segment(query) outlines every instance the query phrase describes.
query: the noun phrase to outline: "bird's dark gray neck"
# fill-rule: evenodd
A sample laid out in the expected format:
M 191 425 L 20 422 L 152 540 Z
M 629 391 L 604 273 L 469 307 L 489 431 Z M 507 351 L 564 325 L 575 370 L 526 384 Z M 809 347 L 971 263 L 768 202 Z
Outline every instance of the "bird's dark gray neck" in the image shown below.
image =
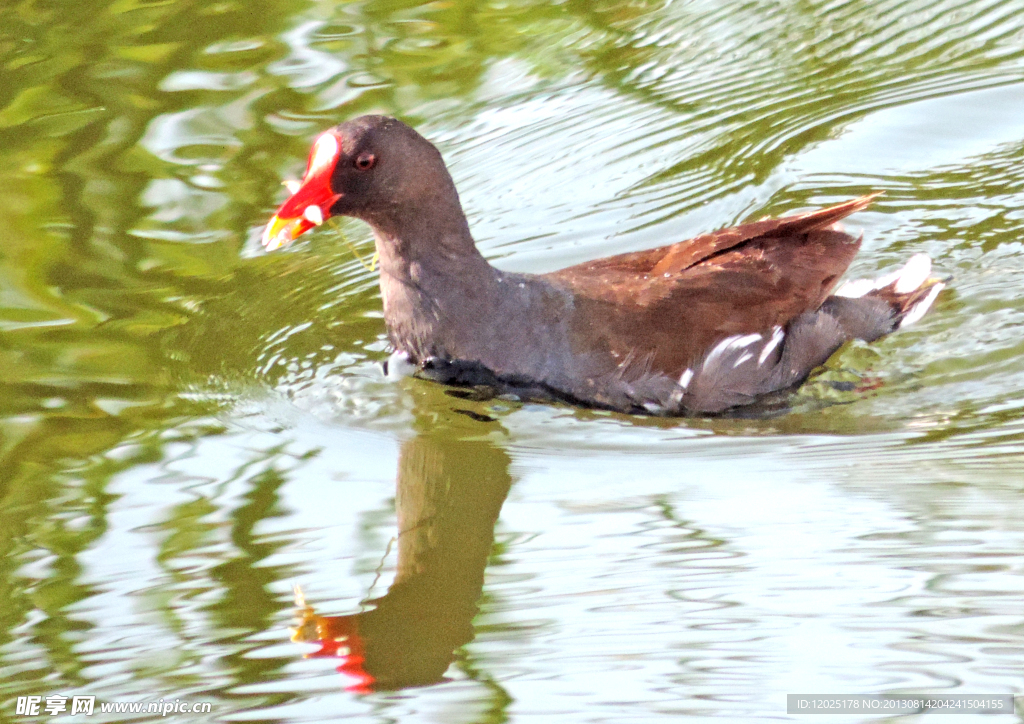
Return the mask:
M 393 345 L 421 363 L 431 357 L 478 362 L 498 374 L 523 374 L 541 380 L 563 367 L 568 342 L 567 325 L 573 303 L 570 295 L 537 276 L 504 272 L 492 267 L 476 248 L 467 228 L 464 233 L 456 229 L 419 229 L 420 236 L 404 235 L 396 239 L 383 229 L 374 228 L 380 263 L 380 284 L 387 327 Z
M 438 225 L 394 231 L 386 228 L 374 228 L 377 250 L 380 257 L 380 283 L 386 323 L 393 344 L 420 362 L 431 357 L 465 358 L 485 335 L 484 327 L 493 324 L 502 304 L 498 281 L 501 273 L 490 265 L 479 252 L 463 222 L 462 227 Z

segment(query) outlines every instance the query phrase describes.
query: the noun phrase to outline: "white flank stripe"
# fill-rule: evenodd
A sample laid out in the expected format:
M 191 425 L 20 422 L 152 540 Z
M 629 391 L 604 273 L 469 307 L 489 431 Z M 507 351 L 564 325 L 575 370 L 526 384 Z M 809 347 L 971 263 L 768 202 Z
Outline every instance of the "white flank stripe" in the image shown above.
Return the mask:
M 739 357 L 733 365 L 734 370 L 743 363 L 753 358 L 753 354 L 749 352 L 745 352 Z
M 758 365 L 763 365 L 769 356 L 782 340 L 785 334 L 781 327 L 776 326 L 773 331 L 771 340 L 766 344 L 761 353 L 758 360 Z
M 743 336 L 734 339 L 730 346 L 741 347 L 746 347 L 758 341 L 762 338 L 762 335 L 754 333 Z
M 731 349 L 741 349 L 760 340 L 762 335 L 754 333 L 746 335 L 736 335 L 725 338 L 712 348 L 705 359 L 703 366 L 706 368 L 717 360 L 718 358 Z

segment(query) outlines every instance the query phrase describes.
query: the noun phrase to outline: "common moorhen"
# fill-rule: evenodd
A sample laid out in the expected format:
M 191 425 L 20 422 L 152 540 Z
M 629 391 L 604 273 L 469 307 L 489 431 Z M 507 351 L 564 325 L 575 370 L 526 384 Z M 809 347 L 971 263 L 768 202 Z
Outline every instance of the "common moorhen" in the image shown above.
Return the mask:
M 292 194 L 269 223 L 262 238 L 267 250 L 278 249 L 334 214 L 360 218 L 372 227 L 380 260 L 380 285 L 387 329 L 396 352 L 429 378 L 456 384 L 486 383 L 529 397 L 557 398 L 589 406 L 641 413 L 671 415 L 722 412 L 800 383 L 846 341 L 855 338 L 870 341 L 921 318 L 945 284 L 930 277 L 931 261 L 923 254 L 914 255 L 903 268 L 876 280 L 856 280 L 832 291 L 860 247 L 860 240 L 842 231 L 836 222 L 870 204 L 871 195 L 816 211 L 740 225 L 660 248 L 609 257 L 538 275 L 505 272 L 492 267 L 475 246 L 453 182 L 437 149 L 409 126 L 393 118 L 373 115 L 350 120 L 321 134 L 314 143 L 303 180 L 291 185 Z

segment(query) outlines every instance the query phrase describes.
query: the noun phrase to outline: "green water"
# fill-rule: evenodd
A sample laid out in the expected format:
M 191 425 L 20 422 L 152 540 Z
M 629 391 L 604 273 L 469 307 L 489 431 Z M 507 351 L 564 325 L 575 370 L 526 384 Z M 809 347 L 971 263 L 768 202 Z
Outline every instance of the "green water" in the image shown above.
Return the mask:
M 1024 391 L 1024 16 L 1018 0 L 562 2 L 394 2 L 3 0 L 0 12 L 0 720 L 15 721 L 18 696 L 96 696 L 95 720 L 528 722 L 785 719 L 785 693 L 1019 693 L 1024 687 Z M 879 344 L 848 346 L 795 397 L 793 412 L 768 420 L 655 420 L 456 396 L 424 381 L 387 382 L 378 365 L 388 354 L 366 227 L 336 219 L 285 253 L 262 255 L 257 238 L 321 129 L 367 111 L 398 115 L 443 149 L 482 251 L 503 269 L 540 272 L 616 252 L 652 247 L 741 221 L 886 192 L 848 224 L 865 235 L 850 276 L 872 276 L 924 251 L 952 281 L 927 318 Z M 355 650 L 291 640 L 297 583 L 311 606 L 306 626 L 357 627 L 371 683 L 339 668 Z M 160 701 L 211 702 L 210 715 L 100 714 L 99 702 Z

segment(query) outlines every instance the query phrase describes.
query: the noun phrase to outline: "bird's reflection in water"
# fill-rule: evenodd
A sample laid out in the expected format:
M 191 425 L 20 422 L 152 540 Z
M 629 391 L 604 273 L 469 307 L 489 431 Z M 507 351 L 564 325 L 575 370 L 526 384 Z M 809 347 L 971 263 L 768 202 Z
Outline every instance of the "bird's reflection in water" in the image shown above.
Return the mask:
M 508 455 L 496 444 L 486 440 L 471 439 L 448 427 L 435 427 L 404 443 L 400 452 L 396 497 L 398 528 L 397 574 L 385 596 L 368 601 L 372 609 L 348 615 L 320 616 L 299 597 L 301 623 L 294 629 L 293 640 L 318 643 L 322 648 L 311 656 L 335 656 L 344 660 L 337 670 L 356 680 L 349 690 L 362 692 L 429 684 L 442 680 L 458 648 L 474 638 L 473 620 L 482 590 L 484 571 L 494 539 L 494 526 L 511 484 Z M 480 434 L 479 424 L 463 432 Z

